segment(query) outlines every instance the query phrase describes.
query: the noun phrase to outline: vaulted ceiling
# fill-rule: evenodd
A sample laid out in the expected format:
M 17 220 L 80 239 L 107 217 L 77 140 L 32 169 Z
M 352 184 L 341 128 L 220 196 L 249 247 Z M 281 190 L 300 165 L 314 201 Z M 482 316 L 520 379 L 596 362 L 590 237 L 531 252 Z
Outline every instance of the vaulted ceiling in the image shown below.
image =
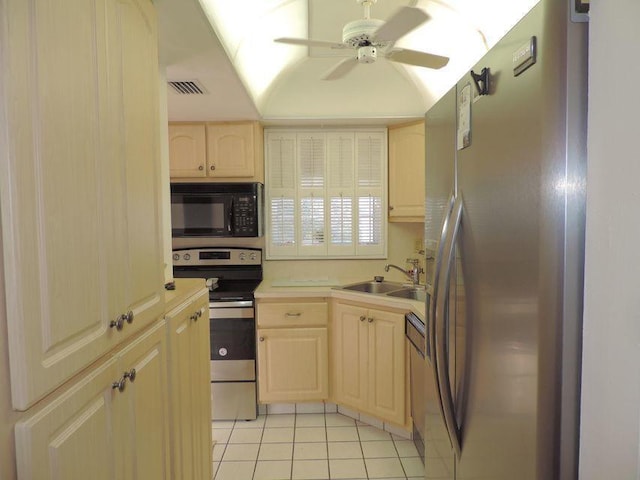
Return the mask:
M 449 64 L 438 70 L 401 64 L 380 57 L 375 63 L 359 65 L 342 78 L 329 81 L 320 78 L 345 56 L 355 56 L 355 50 L 287 45 L 273 42 L 278 37 L 308 38 L 341 42 L 343 24 L 364 17 L 364 7 L 356 0 L 157 0 L 160 41 L 160 56 L 168 81 L 194 81 L 202 88 L 203 94 L 179 94 L 169 87 L 167 97 L 169 119 L 175 121 L 259 119 L 267 123 L 390 123 L 419 117 L 535 4 L 536 0 L 379 0 L 371 6 L 371 17 L 386 20 L 402 6 L 413 6 L 426 11 L 430 19 L 396 42 L 394 47 L 411 49 L 449 57 Z

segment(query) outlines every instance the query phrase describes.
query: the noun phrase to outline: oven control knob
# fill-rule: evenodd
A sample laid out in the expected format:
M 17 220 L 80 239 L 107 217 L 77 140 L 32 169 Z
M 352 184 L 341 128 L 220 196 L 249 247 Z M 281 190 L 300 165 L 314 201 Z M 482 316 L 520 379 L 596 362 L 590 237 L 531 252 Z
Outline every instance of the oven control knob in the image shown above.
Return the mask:
M 176 252 L 173 256 L 173 260 L 176 261 L 178 261 L 180 259 L 180 255 L 177 253 Z
M 226 356 L 228 352 L 226 348 L 222 347 L 224 348 L 220 348 L 218 352 L 221 357 L 222 357 Z
M 250 255 L 250 259 L 253 261 L 257 260 L 256 259 L 256 255 L 255 253 L 251 253 Z
M 191 257 L 189 253 L 185 253 L 183 257 L 185 261 L 186 259 L 187 261 L 190 260 Z
M 246 257 L 245 253 L 240 253 L 239 255 L 239 259 L 242 261 L 243 261 L 247 258 Z

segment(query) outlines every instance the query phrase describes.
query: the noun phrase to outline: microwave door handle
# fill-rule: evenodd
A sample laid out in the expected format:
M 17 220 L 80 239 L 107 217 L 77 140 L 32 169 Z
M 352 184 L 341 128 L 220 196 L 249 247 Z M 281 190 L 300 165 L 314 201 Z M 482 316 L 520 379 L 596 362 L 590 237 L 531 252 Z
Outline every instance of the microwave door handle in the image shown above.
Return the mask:
M 232 196 L 231 199 L 229 206 L 228 216 L 227 229 L 229 234 L 233 234 L 234 230 L 234 224 L 233 226 L 234 218 L 234 199 Z

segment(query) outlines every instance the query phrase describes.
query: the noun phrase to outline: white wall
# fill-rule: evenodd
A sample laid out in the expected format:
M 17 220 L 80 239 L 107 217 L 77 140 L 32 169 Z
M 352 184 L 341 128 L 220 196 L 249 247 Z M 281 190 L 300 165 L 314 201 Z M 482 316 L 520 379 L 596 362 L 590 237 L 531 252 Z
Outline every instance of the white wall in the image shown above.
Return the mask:
M 639 479 L 640 391 L 640 187 L 640 156 L 638 140 L 640 102 L 638 84 L 640 76 L 640 2 L 636 0 L 605 0 L 591 2 L 590 45 L 588 172 L 586 262 L 580 471 L 581 480 L 626 480 Z

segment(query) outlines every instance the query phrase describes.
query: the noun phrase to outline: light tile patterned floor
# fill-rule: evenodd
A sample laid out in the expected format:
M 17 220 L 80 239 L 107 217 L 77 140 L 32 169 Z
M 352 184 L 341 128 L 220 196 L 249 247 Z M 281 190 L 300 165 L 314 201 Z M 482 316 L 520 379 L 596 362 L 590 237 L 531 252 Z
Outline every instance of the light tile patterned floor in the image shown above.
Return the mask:
M 213 421 L 213 437 L 216 442 L 213 452 L 213 471 L 215 480 L 284 480 L 347 479 L 424 480 L 424 469 L 413 442 L 360 422 L 339 413 L 261 415 L 254 421 Z

